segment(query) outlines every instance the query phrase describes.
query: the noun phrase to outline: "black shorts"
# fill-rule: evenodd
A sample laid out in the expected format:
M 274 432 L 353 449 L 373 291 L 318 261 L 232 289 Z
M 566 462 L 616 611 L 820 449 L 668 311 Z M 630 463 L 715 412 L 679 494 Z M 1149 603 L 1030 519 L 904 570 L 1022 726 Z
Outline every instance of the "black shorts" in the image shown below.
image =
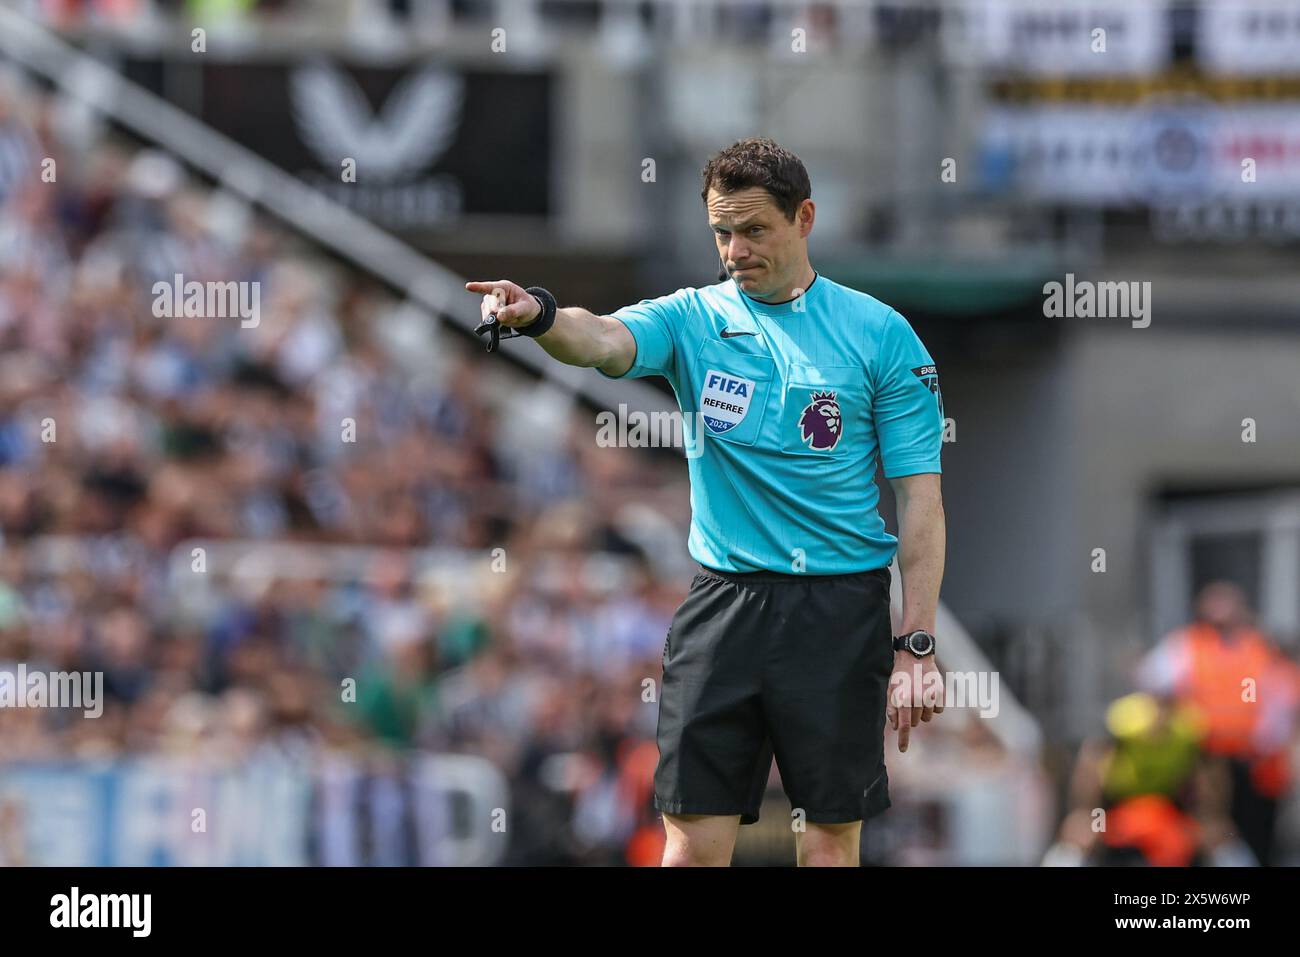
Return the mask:
M 660 757 L 655 774 L 655 807 L 670 814 L 740 815 L 742 825 L 757 822 L 774 755 L 790 803 L 812 823 L 843 823 L 867 819 L 890 807 L 884 752 L 886 696 L 893 660 L 889 606 L 890 571 L 884 568 L 851 575 L 811 576 L 770 573 L 734 574 L 705 569 L 695 577 L 685 600 L 675 613 L 664 649 L 664 676 L 657 730 Z

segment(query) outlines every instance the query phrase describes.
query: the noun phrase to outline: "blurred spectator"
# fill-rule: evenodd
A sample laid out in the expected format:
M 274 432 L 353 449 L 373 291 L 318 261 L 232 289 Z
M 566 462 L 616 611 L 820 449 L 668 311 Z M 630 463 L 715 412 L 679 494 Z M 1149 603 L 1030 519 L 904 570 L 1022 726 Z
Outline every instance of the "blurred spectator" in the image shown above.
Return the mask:
M 1196 711 L 1206 728 L 1202 747 L 1207 754 L 1224 759 L 1230 776 L 1231 819 L 1261 864 L 1272 864 L 1278 803 L 1293 787 L 1288 758 L 1300 706 L 1300 672 L 1255 626 L 1243 591 L 1232 583 L 1220 581 L 1207 584 L 1196 597 L 1194 621 L 1166 636 L 1145 658 L 1139 668 L 1139 685 L 1149 692 L 1169 698 Z
M 1114 701 L 1106 711 L 1106 737 L 1085 742 L 1079 753 L 1070 784 L 1070 806 L 1055 844 L 1046 854 L 1046 864 L 1173 866 L 1256 863 L 1234 832 L 1227 816 L 1226 782 L 1217 763 L 1207 762 L 1201 747 L 1206 730 L 1196 710 L 1143 693 L 1134 693 Z

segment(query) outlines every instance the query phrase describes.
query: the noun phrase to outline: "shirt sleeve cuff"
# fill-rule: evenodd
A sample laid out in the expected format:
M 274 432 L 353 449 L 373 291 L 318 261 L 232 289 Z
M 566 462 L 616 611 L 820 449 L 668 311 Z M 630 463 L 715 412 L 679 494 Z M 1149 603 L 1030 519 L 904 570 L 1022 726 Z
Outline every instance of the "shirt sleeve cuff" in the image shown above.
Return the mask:
M 902 477 L 918 474 L 942 474 L 939 460 L 935 459 L 912 462 L 891 462 L 885 468 L 884 474 L 887 479 Z
M 622 323 L 632 337 L 634 344 L 634 353 L 633 362 L 625 372 L 620 375 L 611 375 L 596 366 L 596 371 L 606 378 L 616 380 L 630 377 L 634 378 L 639 377 L 633 373 L 638 373 L 638 368 L 637 361 L 640 355 L 640 347 L 634 330 L 629 325 L 616 315 L 611 316 Z

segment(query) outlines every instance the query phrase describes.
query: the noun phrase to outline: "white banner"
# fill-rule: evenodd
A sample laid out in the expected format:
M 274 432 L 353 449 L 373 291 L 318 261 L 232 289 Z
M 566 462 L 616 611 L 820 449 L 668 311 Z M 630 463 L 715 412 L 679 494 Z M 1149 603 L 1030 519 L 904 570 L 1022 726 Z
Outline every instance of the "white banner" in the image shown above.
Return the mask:
M 0 866 L 360 866 L 364 865 L 491 866 L 505 856 L 510 835 L 505 826 L 511 796 L 506 778 L 491 762 L 478 756 L 411 753 L 382 771 L 333 752 L 319 752 L 313 760 L 290 759 L 266 750 L 228 766 L 211 766 L 196 758 L 152 756 L 111 762 L 22 762 L 0 765 Z
M 979 164 L 985 188 L 1047 200 L 1101 205 L 1152 204 L 1190 200 L 1256 201 L 1300 198 L 1300 111 L 1294 103 L 1222 106 L 1207 104 L 1123 107 L 1050 104 L 1031 107 L 1000 107 L 991 112 L 981 140 Z
M 1170 41 L 1166 0 L 1033 0 L 970 0 L 954 10 L 943 28 L 944 43 L 950 59 L 1027 74 L 1074 74 L 1097 75 L 1157 72 L 1169 61 Z
M 1210 72 L 1246 74 L 1291 73 L 1300 72 L 1300 0 L 1203 0 L 1200 10 L 1197 49 L 1202 68 Z

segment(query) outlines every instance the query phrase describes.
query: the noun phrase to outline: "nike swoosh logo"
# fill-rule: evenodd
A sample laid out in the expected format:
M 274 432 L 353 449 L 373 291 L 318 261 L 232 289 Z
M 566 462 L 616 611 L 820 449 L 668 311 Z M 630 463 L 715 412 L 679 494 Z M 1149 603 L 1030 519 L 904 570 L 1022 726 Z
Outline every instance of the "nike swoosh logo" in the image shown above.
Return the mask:
M 732 332 L 725 329 L 720 332 L 722 338 L 730 338 L 740 336 L 755 336 L 758 334 L 754 332 L 746 332 L 742 331 Z

